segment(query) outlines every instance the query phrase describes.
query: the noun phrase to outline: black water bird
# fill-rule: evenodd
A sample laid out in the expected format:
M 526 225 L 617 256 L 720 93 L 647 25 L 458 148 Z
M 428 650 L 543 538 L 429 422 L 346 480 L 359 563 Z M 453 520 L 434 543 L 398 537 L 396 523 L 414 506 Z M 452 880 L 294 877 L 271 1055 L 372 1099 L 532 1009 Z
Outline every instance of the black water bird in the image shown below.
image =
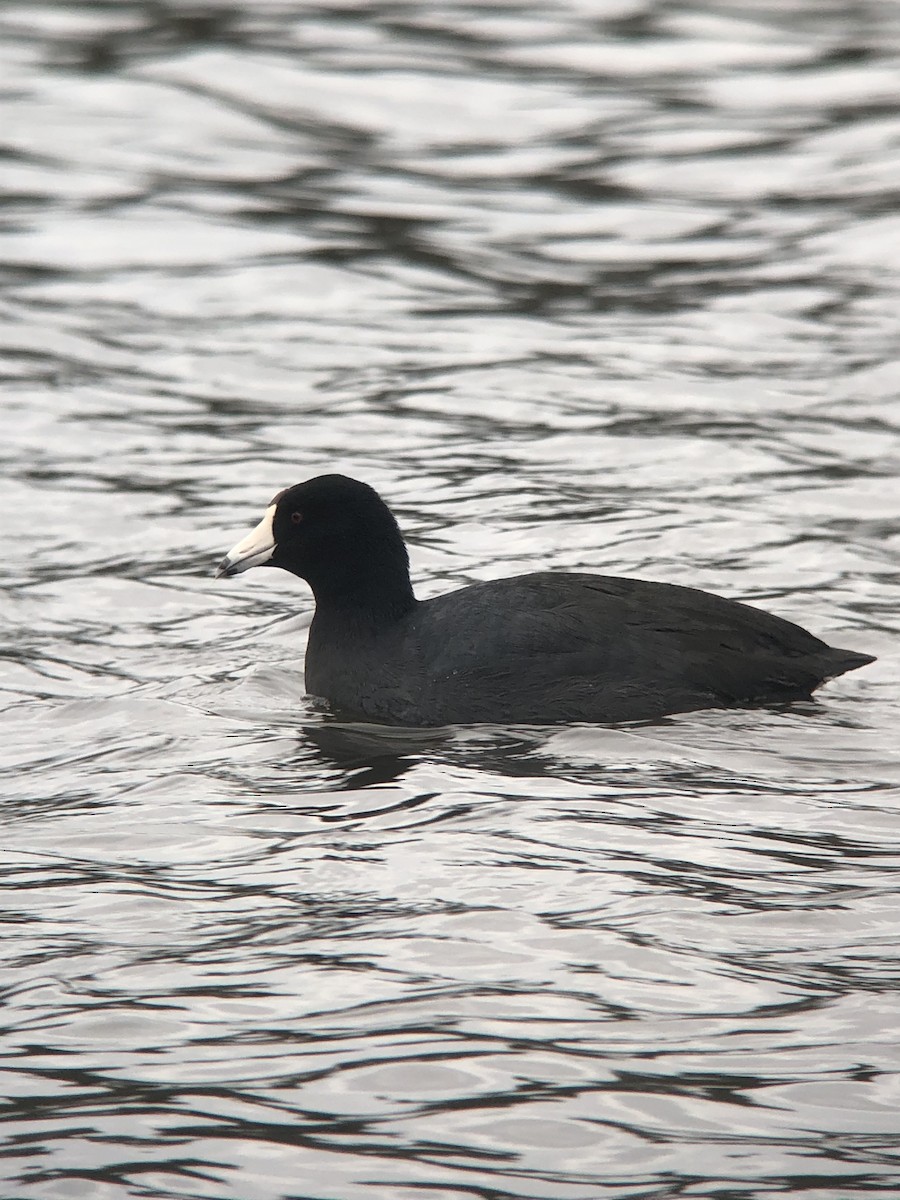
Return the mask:
M 416 600 L 410 581 L 407 550 L 395 518 L 378 494 L 363 482 L 336 474 L 317 477 L 277 493 L 259 525 L 230 551 L 218 567 L 217 576 L 233 576 L 255 566 L 278 566 L 309 582 L 316 604 L 306 652 L 306 689 L 341 713 L 391 725 L 424 726 L 478 722 L 535 724 L 647 720 L 690 710 L 764 705 L 808 698 L 823 682 L 874 661 L 869 654 L 830 647 L 801 627 L 759 609 L 686 586 L 585 573 L 542 572 L 479 583 L 424 601 Z

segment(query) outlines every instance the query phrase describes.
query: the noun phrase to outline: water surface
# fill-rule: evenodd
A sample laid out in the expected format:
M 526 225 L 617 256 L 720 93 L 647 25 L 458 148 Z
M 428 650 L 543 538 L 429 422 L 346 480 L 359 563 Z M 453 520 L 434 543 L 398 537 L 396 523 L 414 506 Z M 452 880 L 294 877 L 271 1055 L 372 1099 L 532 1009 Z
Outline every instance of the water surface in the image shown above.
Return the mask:
M 3 274 L 0 606 L 6 632 L 2 687 L 3 1194 L 18 1199 L 497 1200 L 848 1200 L 900 1194 L 898 999 L 898 443 L 900 19 L 893 3 L 664 3 L 207 5 L 43 4 L 0 7 L 0 268 Z M 214 583 L 211 569 L 279 487 L 331 469 L 361 476 L 386 494 L 408 536 L 419 595 L 538 567 L 599 570 L 692 584 L 758 603 L 880 661 L 786 711 L 696 713 L 624 729 L 475 727 L 428 734 L 338 725 L 303 695 L 302 664 L 310 595 L 278 571 Z

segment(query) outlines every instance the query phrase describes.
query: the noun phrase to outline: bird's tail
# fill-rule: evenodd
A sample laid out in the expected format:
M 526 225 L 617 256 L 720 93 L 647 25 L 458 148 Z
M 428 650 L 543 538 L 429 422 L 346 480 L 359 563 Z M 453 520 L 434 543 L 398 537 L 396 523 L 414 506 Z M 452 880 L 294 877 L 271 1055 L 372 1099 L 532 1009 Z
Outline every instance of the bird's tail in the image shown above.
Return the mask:
M 830 648 L 830 653 L 824 677 L 827 681 L 850 671 L 855 670 L 876 661 L 876 656 L 854 651 L 837 648 Z

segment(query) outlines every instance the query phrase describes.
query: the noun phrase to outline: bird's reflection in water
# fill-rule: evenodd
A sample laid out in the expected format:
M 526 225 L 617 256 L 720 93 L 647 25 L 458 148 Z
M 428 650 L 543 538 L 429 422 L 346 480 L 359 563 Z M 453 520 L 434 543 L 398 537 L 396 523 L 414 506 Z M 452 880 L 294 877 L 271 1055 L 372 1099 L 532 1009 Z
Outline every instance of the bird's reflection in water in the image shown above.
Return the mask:
M 311 743 L 326 762 L 338 766 L 346 773 L 346 787 L 359 788 L 397 783 L 421 757 L 440 748 L 453 738 L 450 729 L 433 729 L 423 730 L 392 727 L 361 723 L 326 722 L 305 725 L 302 736 L 304 743 Z

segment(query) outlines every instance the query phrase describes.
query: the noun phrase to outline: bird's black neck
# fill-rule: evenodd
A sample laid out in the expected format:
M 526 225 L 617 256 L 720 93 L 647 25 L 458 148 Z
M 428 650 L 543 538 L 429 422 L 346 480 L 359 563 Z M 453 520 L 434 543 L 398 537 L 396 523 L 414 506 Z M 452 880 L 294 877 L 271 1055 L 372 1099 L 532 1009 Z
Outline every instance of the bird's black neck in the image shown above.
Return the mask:
M 410 579 L 406 549 L 401 538 L 395 543 L 381 540 L 370 542 L 342 560 L 332 560 L 326 573 L 308 578 L 316 601 L 317 624 L 364 632 L 384 628 L 410 613 L 416 604 Z

